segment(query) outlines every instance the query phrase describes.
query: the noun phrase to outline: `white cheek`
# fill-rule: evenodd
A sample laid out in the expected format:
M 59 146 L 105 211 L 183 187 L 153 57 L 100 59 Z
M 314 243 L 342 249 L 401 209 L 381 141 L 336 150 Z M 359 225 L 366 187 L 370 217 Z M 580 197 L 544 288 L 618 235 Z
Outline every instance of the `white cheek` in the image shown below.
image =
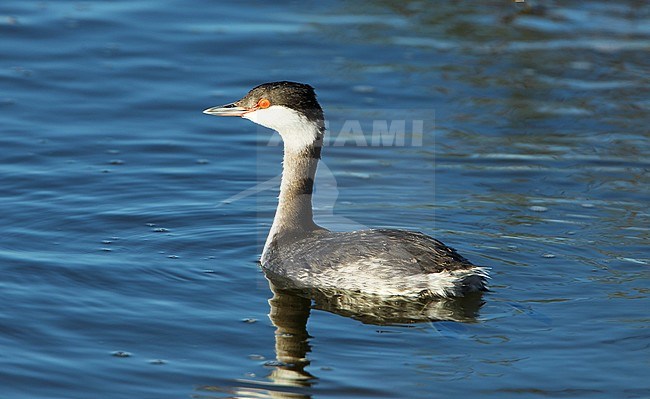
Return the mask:
M 303 119 L 299 113 L 289 108 L 282 106 L 272 106 L 265 109 L 258 109 L 257 111 L 249 112 L 243 115 L 243 117 L 263 126 L 279 131 L 289 129 L 293 126 L 301 125 L 301 119 Z
M 261 110 L 256 110 L 258 111 L 249 112 L 245 113 L 242 117 L 242 118 L 247 119 L 255 123 L 263 125 L 262 121 L 260 120 L 261 118 L 260 111 L 263 111 Z
M 302 149 L 312 144 L 316 138 L 318 133 L 318 128 L 316 124 L 310 121 L 295 110 L 282 106 L 272 106 L 268 108 L 247 113 L 242 117 L 258 124 L 276 130 L 281 136 L 285 144 L 285 148 L 292 149 Z

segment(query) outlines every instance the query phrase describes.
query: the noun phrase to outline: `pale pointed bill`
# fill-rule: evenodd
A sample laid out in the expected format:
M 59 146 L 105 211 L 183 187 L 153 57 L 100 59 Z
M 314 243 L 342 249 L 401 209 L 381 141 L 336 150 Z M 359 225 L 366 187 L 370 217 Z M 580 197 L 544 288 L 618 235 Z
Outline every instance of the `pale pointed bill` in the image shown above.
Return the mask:
M 241 106 L 237 106 L 236 103 L 231 103 L 229 104 L 212 107 L 204 110 L 203 113 L 211 115 L 222 116 L 242 116 L 246 113 L 251 111 Z

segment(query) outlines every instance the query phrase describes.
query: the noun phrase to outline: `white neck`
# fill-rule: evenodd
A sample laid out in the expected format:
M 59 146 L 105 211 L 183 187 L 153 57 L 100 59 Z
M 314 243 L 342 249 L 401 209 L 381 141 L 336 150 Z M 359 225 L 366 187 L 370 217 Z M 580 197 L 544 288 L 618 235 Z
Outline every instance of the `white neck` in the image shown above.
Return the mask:
M 297 112 L 288 108 L 280 106 L 273 106 L 266 109 L 260 110 L 243 115 L 247 119 L 278 131 L 284 142 L 284 149 L 283 168 L 278 207 L 262 255 L 263 264 L 270 248 L 275 243 L 282 245 L 320 228 L 313 221 L 312 205 L 311 201 L 314 179 L 322 143 L 322 127 L 318 123 L 312 122 Z

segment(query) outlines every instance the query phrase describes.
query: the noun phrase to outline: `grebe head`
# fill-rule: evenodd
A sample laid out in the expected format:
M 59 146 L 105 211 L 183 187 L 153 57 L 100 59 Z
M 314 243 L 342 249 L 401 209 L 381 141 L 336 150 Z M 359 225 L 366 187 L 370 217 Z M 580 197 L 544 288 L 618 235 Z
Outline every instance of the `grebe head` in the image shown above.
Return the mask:
M 202 112 L 207 114 L 221 116 L 239 116 L 279 132 L 285 144 L 285 149 L 294 150 L 300 150 L 320 144 L 324 131 L 324 122 L 323 111 L 316 99 L 315 91 L 310 85 L 293 82 L 283 81 L 262 84 L 252 89 L 241 99 L 232 103 L 207 109 Z

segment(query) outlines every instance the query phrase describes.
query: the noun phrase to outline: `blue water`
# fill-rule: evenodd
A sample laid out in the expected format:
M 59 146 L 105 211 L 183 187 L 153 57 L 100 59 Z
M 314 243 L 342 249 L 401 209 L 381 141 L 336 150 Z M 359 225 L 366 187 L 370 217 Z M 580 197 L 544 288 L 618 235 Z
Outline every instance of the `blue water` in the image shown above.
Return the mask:
M 649 132 L 650 9 L 646 3 L 634 1 L 557 4 L 548 1 L 540 12 L 523 14 L 523 6 L 507 0 L 488 4 L 366 1 L 315 4 L 263 2 L 3 1 L 0 9 L 0 382 L 2 398 L 168 398 L 280 397 L 347 398 L 523 397 L 650 398 L 650 272 L 650 153 Z M 315 197 L 317 219 L 325 226 L 344 229 L 368 226 L 409 228 L 437 236 L 477 264 L 492 267 L 491 289 L 476 312 L 465 319 L 433 322 L 374 324 L 359 314 L 346 314 L 291 298 L 275 298 L 256 263 L 275 208 L 277 186 L 256 193 L 255 186 L 279 176 L 281 151 L 271 132 L 245 121 L 204 116 L 202 109 L 238 99 L 258 83 L 286 79 L 313 84 L 330 121 L 330 144 L 324 150 Z M 407 121 L 407 140 L 413 137 L 413 121 L 423 121 L 422 144 L 372 145 L 373 120 Z M 292 368 L 283 363 L 280 353 L 286 341 L 305 356 Z M 366 144 L 336 138 L 360 129 Z

